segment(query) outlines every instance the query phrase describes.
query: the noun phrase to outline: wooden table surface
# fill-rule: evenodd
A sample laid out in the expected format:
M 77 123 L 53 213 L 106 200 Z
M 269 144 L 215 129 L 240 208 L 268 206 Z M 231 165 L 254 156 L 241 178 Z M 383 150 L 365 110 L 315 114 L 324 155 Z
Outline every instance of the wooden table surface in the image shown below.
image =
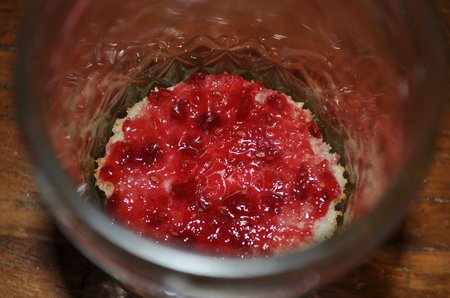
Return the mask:
M 0 297 L 109 297 L 113 293 L 119 293 L 119 297 L 128 297 L 116 284 L 79 253 L 62 235 L 58 230 L 40 199 L 30 173 L 30 165 L 14 119 L 12 70 L 16 49 L 16 39 L 18 24 L 23 13 L 24 1 L 0 0 Z M 339 280 L 311 294 L 315 297 L 450 297 L 450 120 L 450 110 L 448 106 L 435 147 L 435 154 L 421 192 L 411 206 L 403 224 L 385 244 L 380 247 L 358 267 Z M 437 1 L 447 37 L 450 42 L 450 1 Z

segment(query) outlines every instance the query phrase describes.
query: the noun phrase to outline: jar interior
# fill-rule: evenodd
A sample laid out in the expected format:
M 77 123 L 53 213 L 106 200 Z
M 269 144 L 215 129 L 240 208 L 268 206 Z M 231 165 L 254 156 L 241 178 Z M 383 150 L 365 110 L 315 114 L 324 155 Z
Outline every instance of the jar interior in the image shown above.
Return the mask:
M 323 1 L 319 3 L 304 1 L 264 1 L 243 1 L 232 5 L 225 1 L 134 1 L 130 3 L 119 1 L 79 1 L 68 4 L 67 14 L 53 19 L 56 24 L 50 24 L 41 39 L 40 59 L 34 71 L 39 74 L 44 86 L 39 112 L 58 161 L 82 198 L 103 210 L 104 198 L 96 188 L 94 179 L 95 159 L 103 155 L 115 119 L 125 115 L 126 109 L 147 95 L 153 88 L 171 87 L 198 71 L 217 74 L 226 72 L 240 75 L 249 80 L 258 80 L 268 88 L 282 92 L 301 102 L 313 112 L 326 140 L 339 155 L 346 170 L 347 186 L 345 204 L 338 206 L 344 213 L 341 229 L 344 230 L 372 210 L 388 186 L 402 168 L 406 151 L 411 150 L 411 138 L 407 127 L 415 116 L 414 99 L 421 66 L 415 63 L 416 55 L 406 22 L 398 8 L 385 3 Z M 52 1 L 47 1 L 43 10 L 47 17 L 54 14 L 58 9 Z

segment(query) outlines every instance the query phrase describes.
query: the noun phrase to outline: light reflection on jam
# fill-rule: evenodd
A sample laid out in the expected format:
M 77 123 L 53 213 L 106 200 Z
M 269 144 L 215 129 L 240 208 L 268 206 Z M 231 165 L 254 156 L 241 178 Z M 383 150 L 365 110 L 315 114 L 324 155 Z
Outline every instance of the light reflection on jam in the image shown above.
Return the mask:
M 331 201 L 340 195 L 341 189 L 329 168 L 329 161 L 315 156 L 308 139 L 323 137 L 318 127 L 303 111 L 288 102 L 286 96 L 267 89 L 257 82 L 249 82 L 236 75 L 206 75 L 199 72 L 171 90 L 162 89 L 148 95 L 148 101 L 139 117 L 125 120 L 123 124 L 124 140 L 109 145 L 105 162 L 99 172 L 99 178 L 114 185 L 114 192 L 107 201 L 106 208 L 115 220 L 146 236 L 171 243 L 189 243 L 199 250 L 238 255 L 269 255 L 276 251 L 296 248 L 301 244 L 311 242 L 312 228 L 315 221 L 325 215 Z

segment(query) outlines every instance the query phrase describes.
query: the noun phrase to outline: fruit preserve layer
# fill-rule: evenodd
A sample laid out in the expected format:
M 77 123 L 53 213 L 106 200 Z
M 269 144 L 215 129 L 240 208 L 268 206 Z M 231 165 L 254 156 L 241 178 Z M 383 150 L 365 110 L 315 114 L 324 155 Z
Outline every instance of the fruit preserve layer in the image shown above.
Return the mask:
M 303 247 L 330 237 L 336 229 L 336 218 L 339 214 L 334 207 L 343 197 L 344 186 L 343 169 L 338 163 L 339 158 L 324 141 L 320 130 L 309 111 L 303 109 L 286 95 L 267 89 L 259 82 L 249 81 L 232 74 L 210 75 L 199 73 L 171 88 L 155 90 L 129 110 L 125 118 L 116 120 L 113 130 L 113 135 L 107 144 L 105 156 L 97 160 L 99 166 L 95 173 L 97 185 L 106 195 L 106 209 L 115 221 L 143 235 L 164 242 L 188 245 L 198 250 L 243 256 L 256 255 L 267 255 Z

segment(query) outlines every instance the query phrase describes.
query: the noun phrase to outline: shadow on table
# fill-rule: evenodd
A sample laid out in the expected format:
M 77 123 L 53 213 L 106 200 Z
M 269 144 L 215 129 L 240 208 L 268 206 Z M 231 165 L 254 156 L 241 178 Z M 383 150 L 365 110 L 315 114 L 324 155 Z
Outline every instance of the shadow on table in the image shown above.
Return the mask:
M 404 227 L 402 224 L 395 232 L 385 243 L 375 250 L 358 266 L 336 281 L 315 291 L 311 294 L 306 296 L 308 298 L 317 297 L 317 298 L 340 297 L 395 297 L 397 291 L 393 289 L 399 288 L 392 273 L 398 270 L 397 264 L 401 263 L 403 255 L 401 247 L 404 242 Z
M 65 284 L 67 291 L 71 293 L 71 297 L 91 298 L 89 297 L 102 298 L 132 298 L 134 297 L 121 288 L 116 281 L 109 276 L 92 263 L 75 248 L 55 226 L 54 233 L 57 261 L 58 266 Z

